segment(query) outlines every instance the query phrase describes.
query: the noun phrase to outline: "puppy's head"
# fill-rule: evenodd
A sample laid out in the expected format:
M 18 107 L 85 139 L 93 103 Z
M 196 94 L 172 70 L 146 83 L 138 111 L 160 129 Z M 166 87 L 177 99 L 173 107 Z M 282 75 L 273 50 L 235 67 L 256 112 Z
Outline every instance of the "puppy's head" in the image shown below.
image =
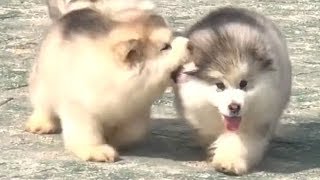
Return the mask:
M 130 8 L 114 14 L 111 16 L 106 15 L 96 10 L 89 8 L 85 8 L 83 9 L 75 10 L 62 17 L 58 22 L 61 33 L 64 40 L 75 41 L 78 39 L 88 38 L 98 44 L 94 46 L 100 49 L 104 54 L 105 56 L 109 56 L 108 60 L 114 60 L 120 63 L 124 63 L 131 67 L 138 65 L 143 68 L 145 62 L 160 58 L 168 54 L 171 49 L 172 32 L 163 17 L 158 15 L 153 12 L 137 8 Z M 84 44 L 85 40 L 74 44 Z
M 190 35 L 190 38 L 197 48 L 196 54 L 193 55 L 195 60 L 193 66 L 182 68 L 180 75 L 184 73 L 184 80 L 180 86 L 189 81 L 197 82 L 201 82 L 199 88 L 207 88 L 206 98 L 208 102 L 217 108 L 221 115 L 226 129 L 233 131 L 239 129 L 240 123 L 243 116 L 245 116 L 249 108 L 254 108 L 249 106 L 250 98 L 255 96 L 256 94 L 263 85 L 261 84 L 268 76 L 274 70 L 272 62 L 272 55 L 269 51 L 265 41 L 258 32 L 249 32 L 244 39 L 241 35 L 225 30 L 219 32 L 215 32 L 208 30 L 199 30 Z
M 107 38 L 112 51 L 117 57 L 118 61 L 126 63 L 130 67 L 137 65 L 142 65 L 148 61 L 160 58 L 167 54 L 171 50 L 172 32 L 168 26 L 165 20 L 160 16 L 152 13 L 139 10 L 129 10 L 116 17 L 123 19 L 120 21 L 116 21 L 116 24 L 112 31 L 109 34 Z M 130 21 L 126 21 L 125 19 L 130 19 Z

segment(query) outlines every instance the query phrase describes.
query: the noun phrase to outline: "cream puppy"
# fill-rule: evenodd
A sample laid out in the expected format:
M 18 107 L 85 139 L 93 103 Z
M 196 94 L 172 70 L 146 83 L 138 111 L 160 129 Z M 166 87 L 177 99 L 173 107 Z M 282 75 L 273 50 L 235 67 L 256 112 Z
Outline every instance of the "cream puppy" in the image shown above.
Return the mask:
M 69 12 L 57 21 L 52 27 L 42 43 L 38 59 L 34 66 L 30 76 L 30 96 L 33 107 L 33 112 L 26 124 L 26 130 L 33 133 L 41 134 L 56 133 L 62 128 L 64 143 L 67 149 L 71 151 L 84 160 L 113 162 L 118 156 L 116 148 L 127 146 L 139 141 L 145 136 L 148 131 L 150 116 L 150 109 L 153 102 L 162 95 L 170 80 L 170 73 L 178 67 L 188 61 L 192 47 L 186 38 L 178 37 L 173 39 L 171 31 L 162 17 L 151 12 L 132 8 L 110 17 L 103 14 L 93 8 L 85 8 Z

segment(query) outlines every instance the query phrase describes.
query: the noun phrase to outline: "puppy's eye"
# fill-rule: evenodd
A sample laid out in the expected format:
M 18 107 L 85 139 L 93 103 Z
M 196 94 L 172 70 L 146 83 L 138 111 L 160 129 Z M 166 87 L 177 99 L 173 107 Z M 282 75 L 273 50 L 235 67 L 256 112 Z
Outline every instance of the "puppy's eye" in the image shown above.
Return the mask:
M 216 84 L 216 85 L 218 89 L 216 90 L 220 91 L 224 91 L 225 89 L 225 85 L 221 82 L 217 83 Z
M 240 89 L 242 89 L 246 88 L 248 82 L 245 80 L 241 80 L 239 84 Z
M 160 50 L 160 51 L 164 51 L 169 50 L 171 49 L 171 45 L 169 43 L 165 43 L 164 45 Z

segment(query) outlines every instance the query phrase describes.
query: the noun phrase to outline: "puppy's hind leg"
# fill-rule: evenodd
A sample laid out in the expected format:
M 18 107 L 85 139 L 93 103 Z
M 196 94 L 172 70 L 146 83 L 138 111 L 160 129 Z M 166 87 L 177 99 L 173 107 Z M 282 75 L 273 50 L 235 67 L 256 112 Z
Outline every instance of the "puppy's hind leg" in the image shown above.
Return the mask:
M 98 120 L 93 117 L 88 113 L 79 108 L 75 105 L 68 105 L 70 106 L 65 106 L 60 110 L 59 115 L 60 115 L 63 129 L 63 135 L 65 147 L 83 160 L 89 161 L 106 162 L 113 162 L 117 160 L 118 156 L 117 152 L 111 145 L 107 144 L 104 138 L 104 129 L 102 123 Z
M 50 134 L 59 133 L 61 130 L 59 119 L 55 116 L 49 108 L 44 107 L 36 106 L 32 114 L 29 118 L 25 125 L 25 130 L 32 133 L 39 134 Z
M 124 149 L 139 142 L 144 139 L 148 132 L 150 124 L 150 114 L 146 114 L 142 116 L 138 116 L 132 119 L 128 120 L 130 122 L 127 122 L 123 125 L 117 128 L 116 129 L 114 133 L 109 137 L 110 139 L 110 143 L 117 147 Z
M 51 104 L 50 100 L 49 99 L 48 93 L 46 90 L 45 86 L 38 86 L 33 88 L 31 92 L 31 100 L 34 108 L 32 114 L 27 121 L 25 125 L 25 130 L 32 133 L 41 134 L 46 134 L 57 133 L 61 131 L 60 121 L 54 112 L 50 104 Z

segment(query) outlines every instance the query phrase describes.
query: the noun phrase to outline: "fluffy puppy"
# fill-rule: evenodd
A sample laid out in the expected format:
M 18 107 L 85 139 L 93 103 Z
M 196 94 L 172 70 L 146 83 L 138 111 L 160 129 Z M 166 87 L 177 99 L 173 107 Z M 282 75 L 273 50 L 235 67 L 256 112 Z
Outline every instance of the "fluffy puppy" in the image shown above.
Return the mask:
M 30 96 L 33 107 L 33 112 L 26 124 L 26 130 L 33 133 L 41 134 L 56 133 L 62 128 L 65 147 L 70 150 L 83 160 L 113 162 L 118 156 L 116 148 L 127 146 L 142 139 L 148 131 L 151 104 L 164 92 L 170 81 L 170 73 L 187 61 L 191 48 L 186 38 L 180 37 L 173 39 L 171 31 L 162 17 L 157 15 L 150 11 L 145 11 L 138 9 L 131 9 L 123 12 L 117 18 L 123 21 L 116 21 L 93 9 L 85 8 L 67 13 L 53 25 L 42 43 L 38 59 L 34 66 L 30 76 Z
M 246 173 L 253 167 L 259 163 L 262 158 L 274 131 L 279 119 L 289 100 L 291 88 L 291 64 L 289 60 L 286 43 L 279 30 L 269 19 L 258 13 L 239 8 L 225 7 L 211 12 L 189 29 L 187 35 L 196 48 L 192 57 L 195 61 L 194 65 L 184 67 L 174 74 L 176 99 L 177 108 L 182 115 L 198 133 L 200 142 L 208 148 L 208 155 L 209 161 L 215 169 L 222 172 L 240 175 Z

